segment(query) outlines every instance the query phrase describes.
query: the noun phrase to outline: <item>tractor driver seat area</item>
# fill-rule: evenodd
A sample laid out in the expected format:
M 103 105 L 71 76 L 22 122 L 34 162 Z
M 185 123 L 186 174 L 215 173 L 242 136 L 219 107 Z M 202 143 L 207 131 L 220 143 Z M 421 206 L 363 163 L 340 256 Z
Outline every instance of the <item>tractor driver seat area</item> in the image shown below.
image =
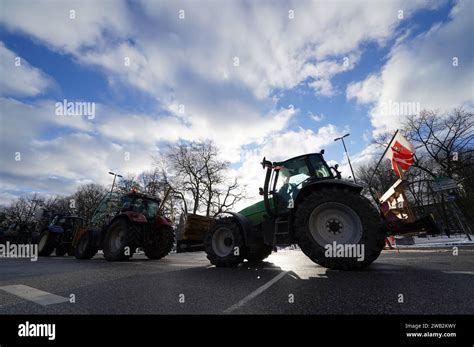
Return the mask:
M 282 167 L 279 172 L 276 192 L 277 192 L 276 196 L 282 200 L 285 204 L 286 207 L 289 201 L 289 200 L 295 197 L 298 193 L 301 188 L 301 183 L 308 179 L 310 177 L 310 173 L 305 161 L 303 160 L 299 160 L 294 162 L 291 166 Z

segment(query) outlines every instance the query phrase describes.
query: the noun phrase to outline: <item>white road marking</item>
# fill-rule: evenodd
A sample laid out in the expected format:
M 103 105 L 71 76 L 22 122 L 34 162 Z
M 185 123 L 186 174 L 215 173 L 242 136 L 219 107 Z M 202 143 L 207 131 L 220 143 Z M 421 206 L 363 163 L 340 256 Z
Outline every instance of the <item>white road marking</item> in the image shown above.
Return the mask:
M 19 297 L 23 299 L 31 301 L 44 306 L 65 302 L 69 302 L 69 299 L 31 287 L 24 285 L 18 284 L 20 285 L 12 285 L 4 286 L 0 287 L 0 291 L 1 290 Z
M 282 272 L 276 276 L 272 279 L 263 285 L 261 286 L 244 298 L 237 303 L 228 308 L 224 311 L 222 312 L 227 314 L 232 312 L 246 304 L 248 302 L 264 292 L 264 291 L 268 289 L 274 284 L 284 277 L 287 273 L 288 272 Z
M 465 274 L 474 275 L 474 271 L 443 271 L 444 273 L 451 274 Z

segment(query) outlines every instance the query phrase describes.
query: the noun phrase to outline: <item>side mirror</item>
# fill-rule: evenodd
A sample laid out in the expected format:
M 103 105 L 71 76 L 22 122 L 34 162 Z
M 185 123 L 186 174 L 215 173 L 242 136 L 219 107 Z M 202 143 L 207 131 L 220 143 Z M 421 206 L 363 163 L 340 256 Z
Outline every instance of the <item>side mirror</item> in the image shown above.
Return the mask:
M 261 163 L 259 164 L 261 164 L 263 169 L 266 169 L 267 167 L 270 168 L 272 167 L 272 162 L 267 160 L 266 161 L 266 157 L 264 157 Z
M 341 172 L 339 171 L 338 170 L 339 165 L 337 164 L 336 164 L 332 167 L 329 168 L 332 169 L 333 169 L 336 175 L 335 174 L 336 178 L 336 179 L 340 179 L 342 178 L 341 176 Z
M 262 196 L 264 195 L 264 191 L 263 188 L 260 187 L 259 190 L 259 195 Z

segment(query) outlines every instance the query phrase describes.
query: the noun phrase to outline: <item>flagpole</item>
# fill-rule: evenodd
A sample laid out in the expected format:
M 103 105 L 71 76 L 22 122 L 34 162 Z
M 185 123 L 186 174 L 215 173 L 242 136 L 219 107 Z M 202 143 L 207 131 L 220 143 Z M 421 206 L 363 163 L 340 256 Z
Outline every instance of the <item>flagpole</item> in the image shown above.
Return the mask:
M 376 166 L 370 179 L 368 185 L 368 187 L 371 191 L 371 183 L 374 177 L 378 167 L 388 150 L 396 135 L 398 134 L 399 130 L 398 128 L 392 137 L 384 152 L 380 158 Z

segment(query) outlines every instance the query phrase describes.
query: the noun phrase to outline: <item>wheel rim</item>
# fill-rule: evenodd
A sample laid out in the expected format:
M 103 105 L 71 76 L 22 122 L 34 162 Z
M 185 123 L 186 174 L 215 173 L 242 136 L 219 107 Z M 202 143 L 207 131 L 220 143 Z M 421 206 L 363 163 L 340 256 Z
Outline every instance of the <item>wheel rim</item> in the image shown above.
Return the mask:
M 125 230 L 116 228 L 115 229 L 108 231 L 111 233 L 109 239 L 109 248 L 113 253 L 121 251 L 123 247 L 125 242 L 126 234 Z
M 216 255 L 220 257 L 225 257 L 229 255 L 233 252 L 234 244 L 234 238 L 232 230 L 224 227 L 219 227 L 214 233 L 212 239 L 212 247 Z
M 323 246 L 335 242 L 338 244 L 356 244 L 361 240 L 363 232 L 362 222 L 356 212 L 348 206 L 341 203 L 333 202 L 328 202 L 320 205 L 314 209 L 310 216 L 308 224 L 311 235 L 316 242 Z
M 48 235 L 49 234 L 45 233 L 41 236 L 41 238 L 38 245 L 39 250 L 42 250 L 45 246 L 47 241 Z

